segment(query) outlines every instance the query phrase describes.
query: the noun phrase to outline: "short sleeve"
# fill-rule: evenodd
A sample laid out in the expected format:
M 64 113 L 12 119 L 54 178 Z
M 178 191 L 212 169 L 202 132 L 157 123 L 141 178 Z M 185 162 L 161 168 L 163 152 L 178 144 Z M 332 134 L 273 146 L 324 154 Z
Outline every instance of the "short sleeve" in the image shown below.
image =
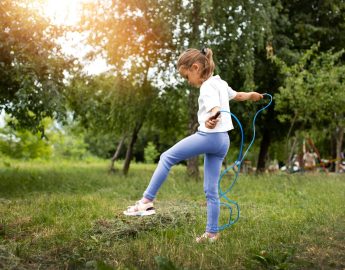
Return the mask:
M 213 87 L 211 84 L 207 84 L 207 85 L 202 86 L 200 90 L 200 98 L 202 99 L 204 107 L 205 107 L 205 111 L 208 112 L 212 109 L 217 106 L 220 107 L 220 101 L 219 94 L 217 88 Z
M 227 90 L 228 92 L 229 100 L 234 99 L 237 94 L 238 93 L 234 90 L 233 90 L 229 85 Z

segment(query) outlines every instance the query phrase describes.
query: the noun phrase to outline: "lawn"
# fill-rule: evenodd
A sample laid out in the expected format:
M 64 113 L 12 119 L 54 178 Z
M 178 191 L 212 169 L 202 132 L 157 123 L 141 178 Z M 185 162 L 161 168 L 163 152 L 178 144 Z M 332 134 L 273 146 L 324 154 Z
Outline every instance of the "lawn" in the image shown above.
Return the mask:
M 215 244 L 197 244 L 193 239 L 204 231 L 206 217 L 202 181 L 189 180 L 182 165 L 174 167 L 159 193 L 156 203 L 157 215 L 147 217 L 124 217 L 122 211 L 141 196 L 155 167 L 154 165 L 133 164 L 127 177 L 118 172 L 109 176 L 106 170 L 108 161 L 49 161 L 20 161 L 9 160 L 0 162 L 0 269 L 345 269 L 345 174 L 300 174 L 290 175 L 282 174 L 255 176 L 241 175 L 232 192 L 232 198 L 238 202 L 241 208 L 241 217 L 236 224 L 221 233 L 221 239 Z M 226 219 L 227 211 L 222 209 L 222 223 Z

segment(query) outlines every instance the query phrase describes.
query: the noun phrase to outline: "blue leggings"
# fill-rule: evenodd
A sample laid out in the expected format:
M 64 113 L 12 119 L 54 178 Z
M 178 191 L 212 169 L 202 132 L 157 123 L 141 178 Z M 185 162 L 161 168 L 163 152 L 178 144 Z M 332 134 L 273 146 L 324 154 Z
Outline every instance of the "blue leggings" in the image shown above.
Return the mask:
M 201 154 L 205 154 L 204 161 L 204 191 L 206 195 L 207 203 L 207 219 L 206 232 L 214 233 L 218 231 L 218 221 L 220 210 L 220 203 L 218 191 L 218 180 L 221 168 L 222 162 L 227 153 L 230 143 L 229 137 L 227 132 L 212 133 L 198 132 L 185 138 L 166 151 L 160 156 L 160 160 L 157 167 L 145 192 L 144 193 L 144 197 L 151 200 L 155 198 L 156 194 L 163 183 L 165 181 L 172 166 L 179 162 Z

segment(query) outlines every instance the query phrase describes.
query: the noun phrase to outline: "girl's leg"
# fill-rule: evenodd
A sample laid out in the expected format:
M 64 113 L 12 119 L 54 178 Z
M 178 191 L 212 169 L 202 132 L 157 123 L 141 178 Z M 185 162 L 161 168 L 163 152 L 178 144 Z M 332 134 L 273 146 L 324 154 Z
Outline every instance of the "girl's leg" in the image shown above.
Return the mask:
M 211 233 L 216 233 L 218 230 L 218 221 L 220 210 L 220 201 L 218 191 L 218 181 L 219 175 L 221 168 L 223 157 L 217 156 L 213 154 L 205 154 L 204 163 L 204 191 L 206 196 L 207 204 L 207 217 L 206 232 Z
M 209 152 L 215 152 L 219 149 L 219 145 L 216 138 L 211 139 L 217 135 L 213 135 L 207 134 L 200 132 L 198 132 L 188 137 L 187 137 L 176 144 L 161 155 L 159 163 L 143 196 L 146 201 L 150 200 L 150 201 L 154 200 L 155 196 L 162 184 L 165 180 L 172 166 L 177 163 L 181 161 L 192 157 L 201 154 Z
M 229 145 L 229 139 L 226 135 L 222 149 L 216 154 L 205 154 L 204 163 L 204 191 L 206 196 L 207 204 L 207 219 L 206 232 L 212 234 L 217 233 L 218 229 L 218 222 L 220 210 L 220 202 L 218 190 L 218 181 L 220 173 L 223 160 L 227 152 Z

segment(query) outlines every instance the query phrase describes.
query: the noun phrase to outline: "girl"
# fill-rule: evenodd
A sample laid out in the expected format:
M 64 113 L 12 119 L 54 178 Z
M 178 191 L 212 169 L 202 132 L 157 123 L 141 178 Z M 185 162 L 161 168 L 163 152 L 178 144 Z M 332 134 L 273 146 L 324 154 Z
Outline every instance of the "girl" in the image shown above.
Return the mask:
M 197 243 L 205 241 L 213 242 L 217 240 L 219 236 L 218 231 L 218 221 L 220 210 L 220 201 L 218 193 L 218 180 L 221 168 L 222 162 L 227 153 L 230 144 L 229 137 L 227 132 L 233 128 L 231 117 L 228 112 L 216 118 L 217 112 L 221 110 L 230 111 L 229 104 L 229 100 L 233 99 L 239 101 L 250 100 L 257 101 L 264 97 L 260 94 L 255 92 L 236 92 L 224 81 L 218 76 L 213 76 L 215 66 L 212 55 L 212 50 L 207 47 L 201 50 L 193 49 L 189 49 L 182 53 L 179 58 L 177 64 L 177 68 L 180 74 L 193 86 L 200 88 L 198 117 L 199 127 L 196 133 L 180 141 L 161 155 L 159 163 L 143 196 L 135 205 L 129 207 L 124 213 L 126 215 L 150 215 L 155 213 L 153 202 L 160 187 L 167 177 L 170 169 L 173 165 L 181 161 L 204 153 L 204 191 L 206 195 L 207 205 L 207 217 L 206 232 L 196 239 Z

